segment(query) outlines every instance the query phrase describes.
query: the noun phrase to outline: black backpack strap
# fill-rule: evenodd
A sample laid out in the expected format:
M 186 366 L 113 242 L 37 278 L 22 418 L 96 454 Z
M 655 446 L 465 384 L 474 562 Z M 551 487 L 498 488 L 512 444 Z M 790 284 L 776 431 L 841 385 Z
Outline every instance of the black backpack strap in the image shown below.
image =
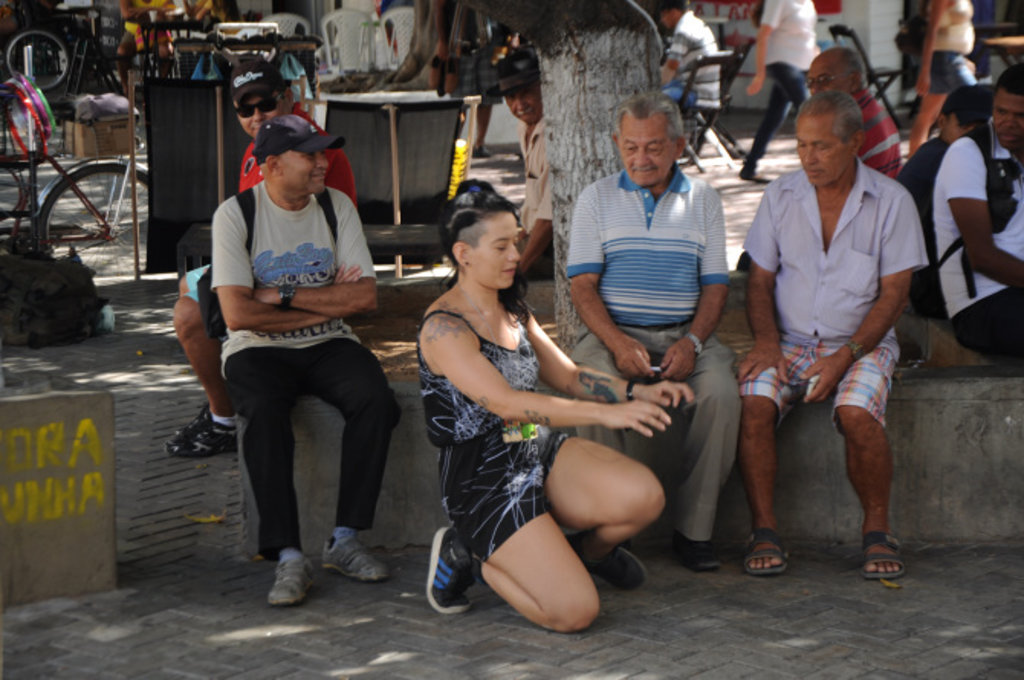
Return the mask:
M 253 189 L 249 188 L 235 196 L 241 210 L 246 227 L 246 251 L 251 253 L 252 244 L 254 233 L 255 207 L 255 201 Z
M 968 296 L 971 300 L 977 295 L 973 272 L 969 259 L 967 251 L 964 247 L 964 242 L 962 237 L 958 237 L 946 250 L 935 266 L 937 272 L 942 266 L 957 250 L 961 250 L 961 266 L 967 287 Z
M 337 233 L 338 225 L 337 216 L 328 190 L 326 189 L 315 196 L 324 214 L 324 215 L 330 229 L 332 238 L 336 244 L 337 238 Z
M 997 159 L 993 157 L 994 146 L 990 124 L 986 123 L 977 127 L 966 135 L 974 141 L 982 154 L 986 169 L 986 190 L 991 229 L 993 234 L 1002 232 L 1016 211 L 1019 203 L 1013 197 L 1015 181 L 1020 177 L 1020 167 L 1014 159 Z

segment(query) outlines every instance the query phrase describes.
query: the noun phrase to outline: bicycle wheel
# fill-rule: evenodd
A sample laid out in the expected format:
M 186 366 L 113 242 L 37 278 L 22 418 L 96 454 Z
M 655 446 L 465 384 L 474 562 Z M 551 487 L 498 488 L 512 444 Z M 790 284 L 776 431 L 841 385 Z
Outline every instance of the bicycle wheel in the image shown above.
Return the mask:
M 61 242 L 74 247 L 83 264 L 93 269 L 98 276 L 125 276 L 134 274 L 134 253 L 130 177 L 127 172 L 128 162 L 104 161 L 75 169 L 58 183 L 45 199 L 41 209 L 41 219 L 48 239 L 56 244 Z M 145 269 L 146 247 L 148 228 L 148 173 L 140 168 L 137 172 L 137 205 L 140 234 L 139 249 L 141 270 Z M 72 182 L 111 226 L 109 238 L 103 237 L 103 225 L 87 208 L 72 187 Z M 66 240 L 83 237 L 89 239 L 73 243 Z
M 32 45 L 32 77 L 39 88 L 45 92 L 52 91 L 61 85 L 68 78 L 70 59 L 69 51 L 65 42 L 54 33 L 48 30 L 36 28 L 29 28 L 14 35 L 7 44 L 5 55 L 9 70 L 26 73 L 24 61 L 24 49 L 26 45 Z

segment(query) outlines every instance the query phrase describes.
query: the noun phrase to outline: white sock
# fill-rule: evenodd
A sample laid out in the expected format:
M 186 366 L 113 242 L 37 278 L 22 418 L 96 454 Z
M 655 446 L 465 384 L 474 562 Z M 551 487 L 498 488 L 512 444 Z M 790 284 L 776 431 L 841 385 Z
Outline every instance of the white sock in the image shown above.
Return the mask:
M 345 539 L 356 536 L 357 532 L 355 529 L 342 526 L 338 526 L 333 530 L 332 535 L 333 539 L 332 546 L 336 543 Z
M 302 559 L 304 556 L 302 552 L 296 548 L 291 547 L 287 547 L 280 550 L 279 555 L 279 562 L 285 562 L 298 559 Z
M 216 415 L 211 410 L 210 414 L 212 421 L 217 424 L 227 428 L 235 428 L 235 416 L 229 416 L 225 417 Z

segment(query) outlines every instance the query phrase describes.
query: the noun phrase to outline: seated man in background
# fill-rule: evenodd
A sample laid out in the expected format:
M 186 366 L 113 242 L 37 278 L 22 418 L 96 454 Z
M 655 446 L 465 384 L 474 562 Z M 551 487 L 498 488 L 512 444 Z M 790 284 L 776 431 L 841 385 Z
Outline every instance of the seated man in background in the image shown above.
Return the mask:
M 821 53 L 812 61 L 805 80 L 812 95 L 825 91 L 841 91 L 851 95 L 857 102 L 862 112 L 864 141 L 858 152 L 860 159 L 869 167 L 893 178 L 899 173 L 901 156 L 899 129 L 883 106 L 870 94 L 865 83 L 866 68 L 859 54 L 853 49 L 843 46 L 836 46 Z
M 303 118 L 284 114 L 264 123 L 257 135 L 254 156 L 266 179 L 251 189 L 224 202 L 214 214 L 212 288 L 216 290 L 229 334 L 223 346 L 224 373 L 233 403 L 247 422 L 243 437 L 243 457 L 257 508 L 259 552 L 265 559 L 278 560 L 274 584 L 267 598 L 270 605 L 293 605 L 302 602 L 312 581 L 312 566 L 302 553 L 296 493 L 293 483 L 294 439 L 290 414 L 299 395 L 313 394 L 339 410 L 345 419 L 334 531 L 322 548 L 322 566 L 360 581 L 386 580 L 389 570 L 360 544 L 355 533 L 372 525 L 392 431 L 401 413 L 377 358 L 358 342 L 343 317 L 376 309 L 377 300 L 373 265 L 356 209 L 347 195 L 324 186 L 328 165 L 324 150 L 342 145 L 343 138 L 325 135 Z M 247 219 L 243 199 L 253 208 Z
M 525 196 L 520 215 L 522 226 L 525 232 L 525 244 L 522 244 L 519 270 L 525 274 L 533 270 L 534 277 L 550 279 L 553 275 L 552 222 L 553 217 L 549 168 L 546 153 L 545 129 L 538 57 L 532 47 L 523 47 L 512 52 L 498 63 L 499 82 L 492 92 L 503 97 L 512 114 L 519 120 L 518 133 L 525 166 Z
M 933 191 L 940 166 L 949 145 L 978 126 L 986 123 L 992 114 L 993 93 L 987 86 L 975 85 L 958 88 L 946 98 L 937 121 L 939 134 L 926 142 L 909 158 L 896 178 L 912 195 L 920 217 L 929 264 L 926 268 L 914 272 L 910 294 L 911 304 L 918 315 L 946 319 L 947 313 L 938 274 L 938 261 L 944 253 L 937 252 L 933 213 Z
M 665 62 L 661 68 L 662 91 L 678 103 L 681 99 L 695 62 L 699 57 L 716 52 L 718 48 L 714 35 L 710 28 L 688 8 L 689 0 L 662 0 L 660 4 L 660 23 L 673 32 Z M 695 81 L 695 89 L 689 93 L 688 100 L 681 103 L 687 108 L 700 102 L 705 102 L 710 106 L 716 106 L 720 98 L 720 70 L 718 66 L 707 66 L 700 70 Z
M 752 260 L 748 281 L 747 314 L 755 345 L 739 366 L 742 413 L 738 457 L 754 528 L 744 559 L 744 569 L 755 577 L 780 573 L 788 566 L 774 511 L 774 488 L 777 465 L 775 426 L 796 401 L 819 402 L 833 395 L 833 421 L 845 439 L 848 477 L 862 504 L 863 577 L 870 579 L 899 577 L 905 572 L 898 541 L 890 534 L 888 515 L 894 461 L 884 430 L 885 407 L 899 351 L 893 326 L 906 305 L 912 271 L 926 262 L 917 214 L 909 194 L 898 183 L 865 166 L 856 156 L 864 137 L 858 104 L 848 93 L 822 91 L 802 104 L 796 122 L 797 151 L 803 168 L 768 185 L 744 245 Z
M 573 214 L 567 270 L 573 303 L 585 327 L 571 355 L 576 363 L 627 379 L 631 385 L 663 379 L 688 383 L 695 395 L 692 402 L 670 409 L 673 426 L 649 440 L 601 427 L 577 427 L 579 436 L 607 445 L 636 459 L 666 457 L 680 473 L 673 501 L 673 552 L 682 565 L 694 571 L 714 570 L 720 566 L 711 541 L 719 493 L 734 463 L 740 404 L 732 365 L 735 354 L 714 336 L 726 302 L 729 278 L 726 260 L 724 218 L 720 195 L 703 180 L 685 177 L 675 162 L 686 147 L 680 108 L 661 92 L 635 94 L 617 107 L 614 136 L 624 170 L 595 181 L 580 194 Z
M 1024 189 L 1021 170 L 1024 159 L 1024 64 L 1015 64 L 1002 73 L 995 86 L 992 121 L 953 143 L 945 154 L 935 182 L 933 208 L 937 253 L 944 253 L 960 238 L 963 243 L 963 251 L 948 258 L 940 270 L 941 287 L 958 342 L 974 350 L 1024 357 Z
M 203 387 L 208 402 L 191 422 L 172 436 L 164 445 L 169 455 L 188 457 L 202 457 L 237 451 L 234 411 L 221 372 L 221 339 L 207 337 L 196 293 L 196 284 L 208 267 L 202 267 L 188 272 L 179 282 L 179 296 L 174 309 L 175 332 L 197 378 Z M 233 70 L 231 76 L 232 96 L 239 122 L 247 134 L 254 138 L 262 124 L 280 115 L 292 113 L 312 123 L 299 105 L 294 103 L 292 92 L 276 67 L 261 58 L 241 61 Z M 328 168 L 325 181 L 327 186 L 343 192 L 355 203 L 356 199 L 354 179 L 347 157 L 340 149 L 327 149 Z M 250 142 L 243 157 L 239 180 L 239 193 L 263 181 L 263 176 L 253 154 L 254 143 Z

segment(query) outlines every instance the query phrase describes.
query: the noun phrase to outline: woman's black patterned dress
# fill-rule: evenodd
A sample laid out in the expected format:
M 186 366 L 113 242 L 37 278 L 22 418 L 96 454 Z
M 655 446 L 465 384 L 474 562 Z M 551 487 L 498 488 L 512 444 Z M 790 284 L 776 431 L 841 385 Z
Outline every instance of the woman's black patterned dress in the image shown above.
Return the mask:
M 513 533 L 532 519 L 548 511 L 548 503 L 544 493 L 544 483 L 558 449 L 568 436 L 540 426 L 522 428 L 528 432 L 533 429 L 537 435 L 518 441 L 508 441 L 507 429 L 519 432 L 518 426 L 508 429 L 498 416 L 480 406 L 458 390 L 447 378 L 430 372 L 418 351 L 421 389 L 430 442 L 440 447 L 439 468 L 443 507 L 456 530 L 476 555 L 485 560 Z M 539 363 L 521 322 L 518 327 L 519 343 L 515 350 L 503 348 L 477 334 L 481 352 L 516 390 L 533 391 L 537 387 Z M 424 320 L 436 314 L 446 314 L 460 319 L 473 328 L 461 315 L 444 310 L 434 310 Z

